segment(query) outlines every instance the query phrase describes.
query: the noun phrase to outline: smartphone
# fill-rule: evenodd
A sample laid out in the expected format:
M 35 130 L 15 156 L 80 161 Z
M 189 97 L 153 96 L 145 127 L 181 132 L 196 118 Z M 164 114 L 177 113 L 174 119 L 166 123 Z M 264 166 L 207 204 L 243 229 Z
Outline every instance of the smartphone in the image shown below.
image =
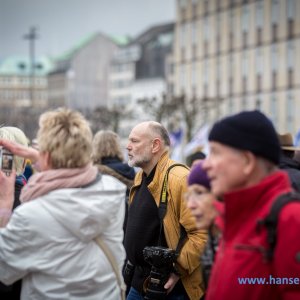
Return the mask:
M 11 173 L 13 166 L 13 161 L 14 155 L 8 150 L 4 148 L 2 148 L 1 151 L 1 170 L 7 174 L 5 175 L 9 175 Z

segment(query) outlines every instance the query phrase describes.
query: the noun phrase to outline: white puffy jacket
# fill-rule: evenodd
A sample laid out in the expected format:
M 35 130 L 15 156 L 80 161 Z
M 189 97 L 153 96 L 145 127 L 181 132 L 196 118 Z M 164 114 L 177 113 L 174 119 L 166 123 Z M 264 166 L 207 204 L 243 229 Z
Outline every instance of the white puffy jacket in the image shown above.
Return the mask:
M 115 275 L 109 262 L 105 255 L 93 239 L 99 235 L 105 242 L 118 262 L 120 273 L 125 257 L 125 252 L 122 244 L 123 236 L 123 225 L 125 204 L 124 200 L 126 187 L 112 176 L 102 175 L 98 182 L 86 188 L 75 188 L 59 189 L 20 206 L 15 210 L 6 228 L 0 229 L 0 281 L 6 284 L 10 284 L 23 277 L 21 300 L 58 299 L 116 300 L 120 299 L 120 292 Z

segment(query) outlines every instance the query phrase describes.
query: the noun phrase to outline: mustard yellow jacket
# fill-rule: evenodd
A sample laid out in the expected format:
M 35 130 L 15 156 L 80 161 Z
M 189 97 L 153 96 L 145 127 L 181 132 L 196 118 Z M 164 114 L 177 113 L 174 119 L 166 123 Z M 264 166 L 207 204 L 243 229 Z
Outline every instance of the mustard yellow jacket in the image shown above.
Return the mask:
M 168 181 L 168 200 L 167 211 L 164 220 L 164 231 L 167 244 L 169 248 L 176 249 L 180 235 L 180 224 L 183 226 L 187 234 L 187 239 L 177 260 L 177 268 L 180 270 L 182 282 L 188 295 L 191 300 L 197 300 L 201 298 L 204 293 L 200 262 L 200 255 L 203 253 L 207 239 L 207 233 L 196 229 L 195 221 L 185 203 L 184 197 L 187 187 L 187 177 L 190 171 L 185 168 L 180 166 L 176 166 L 170 170 Z M 153 180 L 148 186 L 149 190 L 156 202 L 157 206 L 159 206 L 164 177 L 168 167 L 176 162 L 169 158 L 168 152 L 164 152 L 157 165 L 155 174 Z M 131 203 L 137 188 L 141 185 L 142 177 L 142 170 L 136 174 L 133 187 L 131 189 L 129 202 Z

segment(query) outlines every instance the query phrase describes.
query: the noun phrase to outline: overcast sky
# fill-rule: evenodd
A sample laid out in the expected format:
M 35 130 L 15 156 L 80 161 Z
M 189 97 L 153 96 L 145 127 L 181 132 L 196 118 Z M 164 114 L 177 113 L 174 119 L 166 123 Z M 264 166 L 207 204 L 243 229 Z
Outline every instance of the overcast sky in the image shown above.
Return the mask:
M 53 56 L 58 55 L 70 48 L 81 39 L 94 32 L 99 31 L 111 36 L 122 36 L 126 35 L 135 36 L 153 25 L 167 22 L 175 20 L 175 6 L 176 0 L 0 0 L 0 60 L 12 55 L 28 55 L 28 42 L 22 38 L 29 30 L 30 26 L 37 26 L 39 38 L 36 43 L 36 51 L 37 55 L 49 55 Z

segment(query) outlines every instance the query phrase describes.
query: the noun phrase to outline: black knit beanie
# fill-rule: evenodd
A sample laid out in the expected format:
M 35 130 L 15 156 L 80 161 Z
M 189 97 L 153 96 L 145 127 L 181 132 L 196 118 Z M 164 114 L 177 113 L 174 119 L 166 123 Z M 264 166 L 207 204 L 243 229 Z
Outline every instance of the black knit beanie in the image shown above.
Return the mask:
M 254 111 L 245 111 L 225 118 L 215 123 L 209 134 L 208 140 L 217 142 L 242 150 L 247 150 L 272 162 L 278 165 L 280 156 L 280 144 L 275 130 L 270 120 L 263 114 L 256 110 Z

